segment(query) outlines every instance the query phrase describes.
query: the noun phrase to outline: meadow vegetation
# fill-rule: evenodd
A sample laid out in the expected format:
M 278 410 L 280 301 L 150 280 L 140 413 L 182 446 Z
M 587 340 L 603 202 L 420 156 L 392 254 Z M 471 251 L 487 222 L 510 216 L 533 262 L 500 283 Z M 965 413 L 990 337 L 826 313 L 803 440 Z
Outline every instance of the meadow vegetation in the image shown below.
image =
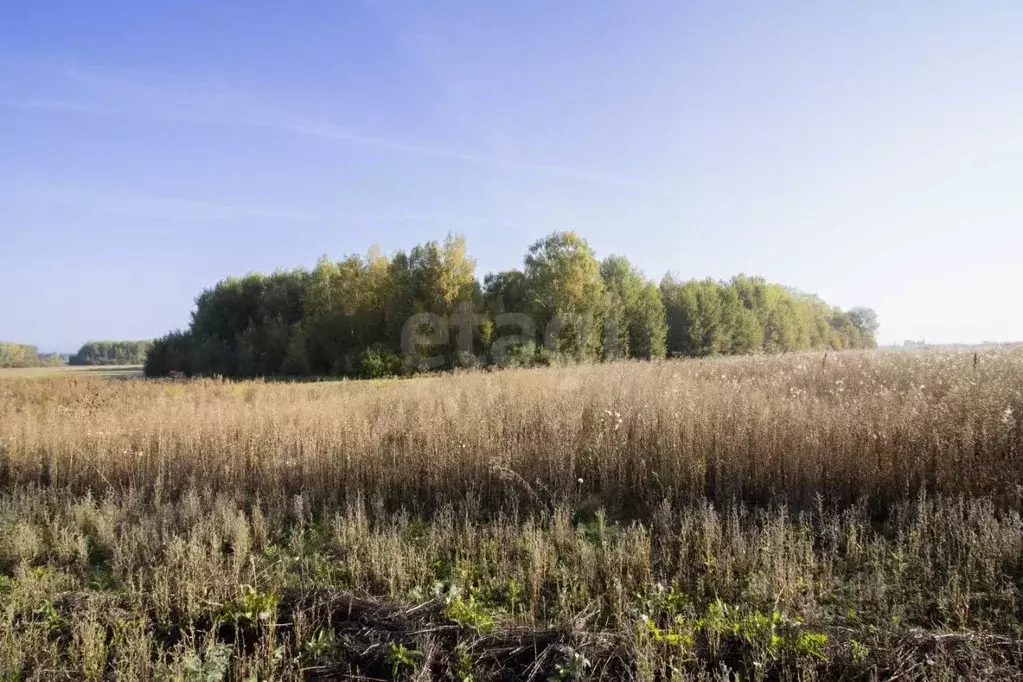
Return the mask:
M 511 679 L 909 679 L 1014 678 L 1023 664 L 1023 392 L 1023 350 L 1007 349 L 980 352 L 842 352 L 604 364 L 435 375 L 407 380 L 291 383 L 213 380 L 111 381 L 79 376 L 0 382 L 0 665 L 6 679 Z

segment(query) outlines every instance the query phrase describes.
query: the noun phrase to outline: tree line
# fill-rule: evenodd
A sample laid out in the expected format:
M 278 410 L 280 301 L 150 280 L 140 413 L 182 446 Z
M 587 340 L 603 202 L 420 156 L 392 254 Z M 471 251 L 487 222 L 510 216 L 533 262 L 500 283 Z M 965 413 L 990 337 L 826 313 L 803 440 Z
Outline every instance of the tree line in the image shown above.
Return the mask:
M 10 342 L 0 342 L 0 368 L 23 368 L 38 367 L 59 366 L 65 363 L 66 358 L 56 353 L 39 353 L 37 347 L 32 345 Z
M 228 278 L 198 295 L 188 330 L 173 332 L 153 343 L 145 362 L 146 375 L 297 376 L 377 377 L 450 367 L 513 366 L 606 360 L 876 347 L 877 315 L 869 308 L 838 309 L 811 295 L 742 274 L 728 281 L 702 280 L 682 281 L 668 274 L 659 284 L 648 279 L 623 256 L 597 257 L 584 239 L 572 232 L 558 232 L 541 239 L 528 249 L 521 269 L 489 273 L 480 282 L 461 236 L 423 244 L 387 257 L 374 248 L 365 256 L 350 256 L 335 262 L 323 256 L 312 270 L 298 269 Z
M 84 343 L 77 352 L 69 358 L 68 364 L 81 366 L 88 365 L 140 365 L 144 363 L 152 342 L 147 340 L 140 341 L 91 341 Z

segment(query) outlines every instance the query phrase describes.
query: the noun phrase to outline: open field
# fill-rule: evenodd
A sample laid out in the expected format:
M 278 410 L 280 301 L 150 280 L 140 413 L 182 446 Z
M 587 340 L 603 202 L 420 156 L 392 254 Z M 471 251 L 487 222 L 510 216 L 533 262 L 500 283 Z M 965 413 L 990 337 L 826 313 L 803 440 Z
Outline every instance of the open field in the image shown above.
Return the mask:
M 727 679 L 889 679 L 1015 678 L 1023 661 L 1023 349 L 980 352 L 837 353 L 603 365 L 451 375 L 403 381 L 310 383 L 108 380 L 81 373 L 38 381 L 0 379 L 0 668 L 9 679 L 299 679 L 351 676 L 361 679 Z
M 70 375 L 81 376 L 95 376 L 109 378 L 140 378 L 142 374 L 142 366 L 136 365 L 83 366 L 63 365 L 52 367 L 4 368 L 0 368 L 0 381 L 5 379 L 20 378 L 59 377 Z

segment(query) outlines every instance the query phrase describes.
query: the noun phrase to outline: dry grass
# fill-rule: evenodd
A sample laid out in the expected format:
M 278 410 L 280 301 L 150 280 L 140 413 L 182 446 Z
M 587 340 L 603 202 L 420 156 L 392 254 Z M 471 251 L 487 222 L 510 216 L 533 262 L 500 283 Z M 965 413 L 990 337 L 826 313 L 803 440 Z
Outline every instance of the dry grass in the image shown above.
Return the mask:
M 675 679 L 728 674 L 768 678 L 1011 677 L 1022 663 L 1023 533 L 1019 516 L 1023 475 L 1023 350 L 970 353 L 852 353 L 593 366 L 470 374 L 388 382 L 270 383 L 108 381 L 80 376 L 0 382 L 0 668 L 12 678 L 309 678 L 342 675 L 419 679 Z
M 0 384 L 0 431 L 5 483 L 40 482 L 59 487 L 133 486 L 179 490 L 195 483 L 267 494 L 300 493 L 314 500 L 357 494 L 422 513 L 475 495 L 481 512 L 586 500 L 615 514 L 644 515 L 666 498 L 673 502 L 783 499 L 802 506 L 821 494 L 832 503 L 851 503 L 864 498 L 886 505 L 918 492 L 988 495 L 1015 502 L 1022 479 L 1023 351 L 989 353 L 975 370 L 971 354 L 833 354 L 824 367 L 820 355 L 596 366 L 470 374 L 404 381 L 301 384 L 208 381 L 111 383 L 81 379 Z
M 76 375 L 85 376 L 96 376 L 110 378 L 140 378 L 144 375 L 142 366 L 136 365 L 107 365 L 103 366 L 67 365 L 58 366 L 15 368 L 0 368 L 0 381 L 15 378 L 30 378 L 53 377 Z

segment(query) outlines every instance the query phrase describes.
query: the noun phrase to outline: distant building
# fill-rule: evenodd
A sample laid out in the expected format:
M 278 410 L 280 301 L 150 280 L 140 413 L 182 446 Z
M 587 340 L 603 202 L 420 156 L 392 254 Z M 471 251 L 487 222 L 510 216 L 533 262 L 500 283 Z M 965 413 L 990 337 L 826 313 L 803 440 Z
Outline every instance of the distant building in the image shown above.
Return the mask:
M 917 349 L 926 348 L 926 344 L 924 340 L 917 341 L 909 340 L 905 340 L 903 346 L 904 348 Z

